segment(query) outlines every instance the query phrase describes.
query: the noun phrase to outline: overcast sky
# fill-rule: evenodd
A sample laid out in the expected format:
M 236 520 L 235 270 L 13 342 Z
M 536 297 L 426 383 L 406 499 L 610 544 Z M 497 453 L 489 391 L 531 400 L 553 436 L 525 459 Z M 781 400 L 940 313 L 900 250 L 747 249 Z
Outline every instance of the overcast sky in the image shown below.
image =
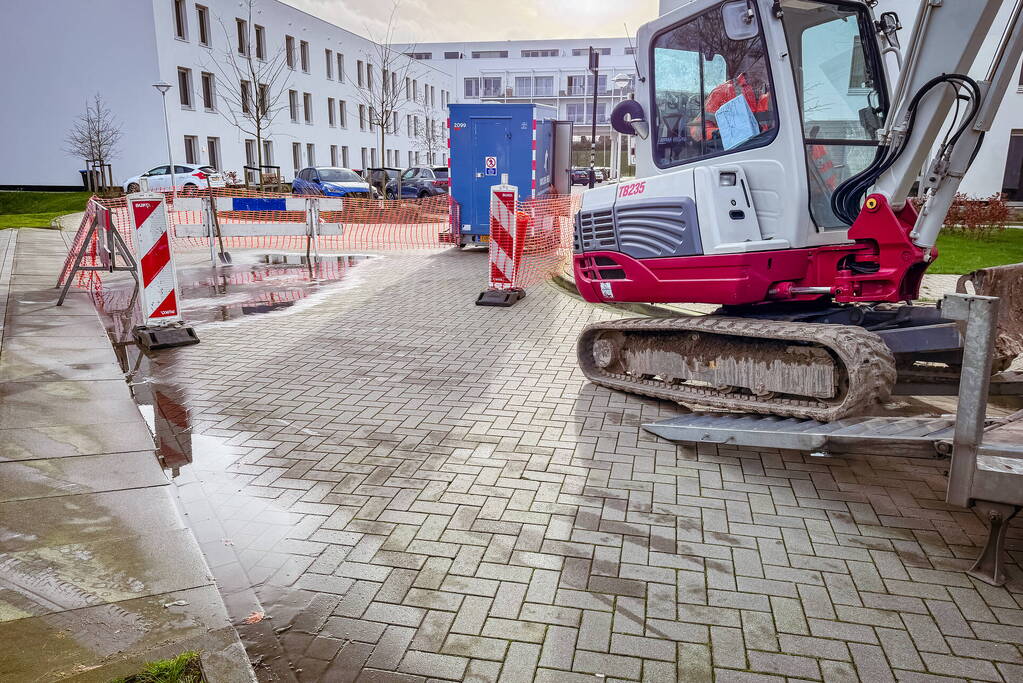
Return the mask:
M 658 0 L 633 0 L 627 3 L 614 0 L 519 0 L 515 1 L 475 0 L 401 0 L 393 42 L 437 42 L 569 38 L 625 37 L 625 23 L 634 38 L 637 27 L 657 16 Z M 289 4 L 361 35 L 369 35 L 379 41 L 383 38 L 392 5 L 388 0 L 283 0 Z

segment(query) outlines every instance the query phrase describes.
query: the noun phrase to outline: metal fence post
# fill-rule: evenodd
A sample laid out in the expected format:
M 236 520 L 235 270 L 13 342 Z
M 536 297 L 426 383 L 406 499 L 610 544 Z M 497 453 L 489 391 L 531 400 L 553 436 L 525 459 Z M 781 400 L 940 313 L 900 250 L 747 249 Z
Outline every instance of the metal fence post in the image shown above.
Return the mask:
M 943 301 L 942 312 L 946 317 L 966 322 L 965 336 L 953 452 L 946 497 L 948 503 L 963 507 L 970 507 L 974 476 L 976 471 L 978 450 L 983 438 L 993 353 L 997 331 L 999 299 L 994 297 L 948 294 Z

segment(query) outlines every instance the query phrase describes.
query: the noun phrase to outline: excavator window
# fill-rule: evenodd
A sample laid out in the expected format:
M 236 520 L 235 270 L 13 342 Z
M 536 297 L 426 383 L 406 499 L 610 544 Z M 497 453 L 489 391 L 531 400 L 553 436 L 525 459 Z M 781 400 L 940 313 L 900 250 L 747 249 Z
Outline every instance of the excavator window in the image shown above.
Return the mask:
M 758 27 L 748 38 L 732 39 L 726 21 L 726 12 L 736 4 L 745 10 L 747 2 L 727 2 L 677 24 L 656 36 L 653 41 L 654 157 L 658 166 L 664 168 L 766 145 L 776 136 L 778 121 L 763 37 Z
M 877 131 L 883 126 L 888 107 L 879 54 L 869 18 L 863 7 L 845 2 L 818 0 L 780 0 L 784 25 L 793 68 L 802 117 L 810 192 L 810 212 L 820 230 L 848 228 L 831 210 L 831 196 L 842 182 L 866 168 L 875 157 L 878 140 Z

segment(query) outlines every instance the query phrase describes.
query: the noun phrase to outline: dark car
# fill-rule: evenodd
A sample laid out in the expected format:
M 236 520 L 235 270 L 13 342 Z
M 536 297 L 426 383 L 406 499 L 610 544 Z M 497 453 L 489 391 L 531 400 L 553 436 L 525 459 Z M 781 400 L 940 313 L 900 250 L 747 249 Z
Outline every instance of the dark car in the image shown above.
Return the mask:
M 294 194 L 316 195 L 361 198 L 368 198 L 372 196 L 370 187 L 366 181 L 352 170 L 338 167 L 312 167 L 301 170 L 291 184 Z
M 587 167 L 577 167 L 572 169 L 571 176 L 571 184 L 574 185 L 578 184 L 587 185 L 589 184 L 589 177 L 590 169 Z M 596 183 L 602 183 L 605 179 L 605 175 L 602 169 L 596 168 L 594 171 L 594 179 Z
M 448 193 L 450 185 L 449 171 L 447 167 L 434 167 L 411 167 L 402 173 L 400 179 L 402 198 L 421 198 Z M 387 184 L 386 195 L 388 199 L 396 199 L 398 181 L 392 181 Z

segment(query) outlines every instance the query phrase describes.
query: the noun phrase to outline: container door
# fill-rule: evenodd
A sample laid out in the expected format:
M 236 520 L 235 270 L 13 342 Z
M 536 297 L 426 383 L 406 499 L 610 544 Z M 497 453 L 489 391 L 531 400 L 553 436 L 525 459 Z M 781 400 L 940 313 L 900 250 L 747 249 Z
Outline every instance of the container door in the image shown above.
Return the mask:
M 511 163 L 510 146 L 512 135 L 511 120 L 507 118 L 476 118 L 471 121 L 474 146 L 472 163 L 473 173 L 473 201 L 469 209 L 472 215 L 463 217 L 461 222 L 472 224 L 472 233 L 489 234 L 489 214 L 490 188 L 500 183 L 502 173 L 511 173 Z

